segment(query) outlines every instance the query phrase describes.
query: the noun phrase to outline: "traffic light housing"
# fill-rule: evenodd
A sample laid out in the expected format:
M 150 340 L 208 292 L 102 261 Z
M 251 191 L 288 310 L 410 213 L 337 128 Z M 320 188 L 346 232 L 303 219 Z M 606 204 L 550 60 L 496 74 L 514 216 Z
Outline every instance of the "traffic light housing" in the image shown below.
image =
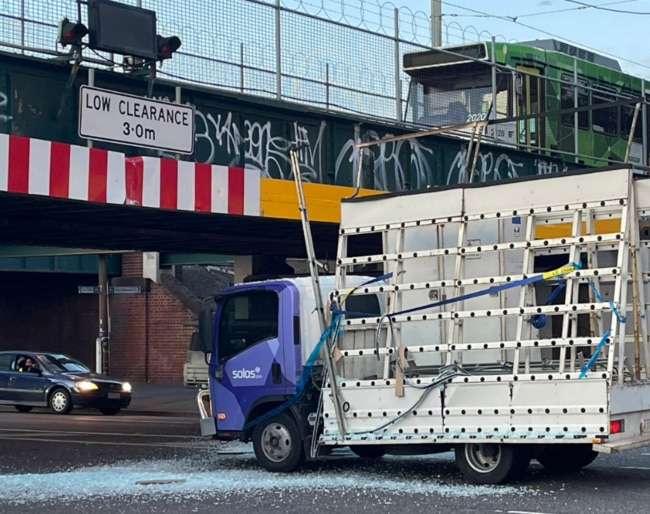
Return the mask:
M 82 44 L 82 40 L 88 33 L 87 27 L 81 23 L 70 22 L 66 17 L 59 24 L 57 41 L 64 47 L 70 45 L 80 46 Z
M 173 53 L 176 52 L 181 45 L 181 40 L 177 36 L 163 37 L 157 34 L 158 60 L 163 60 L 168 59 L 173 57 Z

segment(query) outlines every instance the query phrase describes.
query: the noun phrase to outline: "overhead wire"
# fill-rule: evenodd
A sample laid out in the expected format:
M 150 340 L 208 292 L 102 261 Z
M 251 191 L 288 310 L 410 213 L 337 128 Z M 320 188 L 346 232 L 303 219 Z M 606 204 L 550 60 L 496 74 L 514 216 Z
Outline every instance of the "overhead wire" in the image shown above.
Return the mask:
M 492 14 L 445 1 L 445 5 L 473 13 L 477 17 L 488 17 L 516 24 L 520 26 L 545 35 L 555 39 L 560 39 L 566 42 L 602 55 L 608 56 L 627 63 L 636 66 L 650 70 L 650 65 L 619 56 L 593 48 L 567 38 L 528 24 L 520 22 L 518 19 L 526 15 L 513 16 Z M 580 3 L 581 7 L 575 9 L 580 9 L 597 8 L 604 5 L 613 5 L 614 2 L 606 4 L 594 5 L 574 1 L 576 0 L 564 0 L 568 2 Z M 617 3 L 624 3 L 637 0 L 625 0 Z M 554 14 L 550 10 L 547 14 Z M 442 16 L 449 16 L 447 13 Z
M 580 5 L 586 8 L 601 10 L 614 13 L 626 14 L 635 15 L 650 15 L 650 12 L 643 12 L 623 10 L 613 9 L 604 6 L 611 4 L 600 4 L 596 5 L 578 1 L 574 0 L 565 0 L 566 2 Z M 637 0 L 630 0 L 635 1 Z

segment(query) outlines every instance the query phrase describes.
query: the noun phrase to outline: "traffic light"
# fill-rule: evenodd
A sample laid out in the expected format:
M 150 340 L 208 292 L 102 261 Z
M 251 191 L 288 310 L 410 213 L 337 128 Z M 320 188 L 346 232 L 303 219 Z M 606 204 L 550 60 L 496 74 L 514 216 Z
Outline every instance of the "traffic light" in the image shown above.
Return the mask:
M 71 22 L 65 17 L 59 24 L 57 41 L 64 47 L 69 44 L 79 46 L 82 44 L 82 38 L 88 34 L 88 30 L 86 26 L 81 23 L 75 23 Z
M 173 57 L 173 53 L 178 50 L 181 45 L 181 40 L 177 36 L 163 37 L 157 34 L 158 60 L 168 59 Z

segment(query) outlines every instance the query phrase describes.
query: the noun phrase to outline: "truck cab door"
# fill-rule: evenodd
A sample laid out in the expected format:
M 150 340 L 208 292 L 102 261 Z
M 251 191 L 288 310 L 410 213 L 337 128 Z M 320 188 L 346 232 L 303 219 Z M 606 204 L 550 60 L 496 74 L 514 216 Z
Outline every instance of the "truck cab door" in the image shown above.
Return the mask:
M 209 372 L 213 374 L 210 381 L 213 416 L 216 420 L 218 433 L 225 431 L 230 432 L 242 430 L 248 414 L 255 405 L 265 401 L 283 401 L 294 392 L 300 354 L 294 338 L 294 296 L 289 285 L 275 282 L 265 286 L 235 286 L 230 294 L 225 294 L 219 301 L 215 321 L 215 351 L 212 355 L 212 365 Z

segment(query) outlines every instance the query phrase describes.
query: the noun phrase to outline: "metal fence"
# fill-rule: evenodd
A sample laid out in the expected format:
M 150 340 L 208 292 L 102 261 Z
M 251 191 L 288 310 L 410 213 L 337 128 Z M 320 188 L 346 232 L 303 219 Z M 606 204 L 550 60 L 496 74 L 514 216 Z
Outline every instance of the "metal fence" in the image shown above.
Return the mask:
M 164 62 L 157 75 L 172 80 L 312 105 L 331 110 L 401 120 L 408 89 L 408 77 L 401 72 L 401 60 L 404 53 L 431 45 L 431 29 L 428 14 L 394 6 L 377 0 L 197 0 L 181 2 L 169 0 L 124 0 L 123 3 L 157 11 L 157 31 L 163 35 L 178 35 L 182 41 L 182 47 L 174 58 Z M 82 23 L 86 21 L 86 8 L 77 0 L 0 0 L 0 48 L 29 55 L 55 57 L 65 52 L 56 43 L 58 21 L 65 17 L 75 21 L 79 11 Z M 122 57 L 84 49 L 86 64 L 92 66 L 108 66 L 122 73 Z M 443 44 L 486 35 L 477 31 L 451 24 L 443 26 Z

